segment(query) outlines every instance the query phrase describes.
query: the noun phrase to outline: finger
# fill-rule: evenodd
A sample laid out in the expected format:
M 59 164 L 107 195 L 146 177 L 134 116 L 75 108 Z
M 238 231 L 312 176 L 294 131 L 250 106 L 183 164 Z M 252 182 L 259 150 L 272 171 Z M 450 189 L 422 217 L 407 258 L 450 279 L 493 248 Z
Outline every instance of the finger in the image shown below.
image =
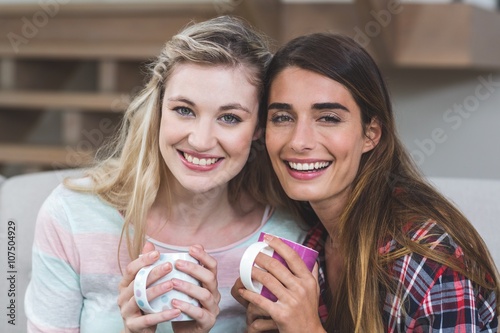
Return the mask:
M 146 241 L 146 242 L 143 248 L 141 253 L 144 254 L 146 254 L 155 250 L 155 247 L 153 243 Z
M 217 274 L 217 261 L 211 256 L 207 253 L 201 245 L 195 245 L 190 247 L 189 252 L 195 259 L 197 259 L 202 267 L 211 272 L 215 275 Z
M 274 331 L 278 329 L 277 324 L 271 319 L 257 319 L 251 323 L 247 326 L 247 333 L 252 333 L 263 332 Z
M 286 262 L 290 271 L 295 275 L 300 277 L 301 276 L 310 274 L 309 270 L 300 256 L 289 246 L 280 239 L 271 235 L 266 234 L 265 239 L 266 243 L 274 249 Z
M 237 278 L 237 279 L 231 289 L 231 294 L 235 300 L 245 307 L 248 307 L 249 303 L 249 302 L 242 298 L 240 294 L 239 293 L 239 289 L 244 288 L 243 283 L 242 283 L 240 278 Z
M 157 266 L 152 269 L 147 278 L 146 285 L 148 287 L 150 286 L 161 278 L 172 272 L 173 268 L 172 264 L 169 261 L 165 263 Z
M 220 297 L 217 290 L 217 298 L 207 289 L 182 280 L 176 279 L 172 279 L 173 288 L 193 298 L 198 300 L 202 307 L 207 309 L 210 313 L 218 313 L 218 300 Z
M 216 318 L 219 313 L 219 309 L 213 312 L 203 307 L 199 307 L 194 305 L 187 302 L 176 299 L 173 299 L 171 302 L 172 307 L 179 310 L 183 313 L 189 316 L 199 323 L 205 327 L 212 327 L 215 322 Z
M 242 288 L 238 290 L 240 296 L 248 302 L 255 305 L 256 307 L 261 309 L 265 313 L 269 313 L 270 317 L 271 316 L 273 315 L 272 311 L 274 303 L 263 296 L 259 294 L 252 291 L 250 291 L 244 288 Z
M 150 302 L 154 299 L 165 294 L 173 289 L 173 285 L 172 281 L 168 281 L 161 283 L 151 287 L 146 290 L 146 296 L 149 302 Z
M 312 273 L 317 283 L 319 283 L 319 268 L 318 263 L 315 263 Z
M 258 264 L 266 270 L 264 270 L 257 267 L 252 267 L 252 279 L 259 282 L 263 285 L 282 302 L 288 303 L 294 300 L 304 300 L 310 294 L 315 294 L 319 293 L 319 286 L 317 276 L 316 277 L 307 269 L 307 275 L 299 277 L 294 275 L 280 262 L 272 258 L 268 257 L 269 259 L 263 257 L 262 262 Z
M 253 267 L 251 276 L 253 280 L 259 282 L 264 286 L 280 300 L 284 301 L 289 288 L 287 288 L 287 285 L 295 285 L 298 283 L 294 282 L 295 277 L 278 261 L 274 260 L 273 264 L 267 264 L 268 267 L 274 265 L 278 265 L 283 267 L 287 272 L 283 273 L 281 278 L 279 279 L 274 275 L 267 271 L 257 267 Z M 294 290 L 292 287 L 290 290 Z M 286 276 L 285 278 L 282 276 Z
M 132 273 L 132 268 L 127 267 L 128 273 L 124 276 L 120 283 L 119 288 L 118 304 L 121 305 L 129 299 L 134 295 L 134 288 L 135 274 L 132 279 L 127 275 Z M 172 271 L 172 266 L 169 262 L 154 268 L 151 271 L 146 282 L 146 285 L 149 286 Z M 130 283 L 125 287 L 123 286 L 126 282 Z M 142 260 L 142 258 L 138 258 L 137 261 Z
M 246 314 L 246 319 L 247 325 L 249 325 L 258 319 L 270 319 L 269 315 L 266 311 L 259 307 L 251 303 L 249 303 Z
M 256 258 L 255 263 L 258 267 L 253 266 L 252 271 L 252 278 L 256 280 L 261 283 L 270 289 L 268 283 L 277 283 L 281 286 L 285 285 L 288 289 L 289 288 L 294 285 L 294 281 L 295 277 L 291 271 L 281 262 L 276 259 L 262 253 L 259 253 Z
M 168 309 L 161 312 L 152 314 L 147 314 L 136 317 L 131 317 L 125 318 L 125 324 L 130 331 L 135 332 L 141 332 L 148 328 L 150 328 L 163 322 L 169 321 L 173 319 L 178 317 L 181 313 L 179 309 Z
M 135 279 L 135 277 L 140 269 L 144 267 L 152 264 L 159 259 L 159 251 L 153 251 L 143 255 L 129 263 L 126 268 L 122 279 L 119 285 L 119 288 L 125 288 L 129 286 L 131 282 Z
M 195 245 L 190 248 L 190 254 L 199 261 L 200 265 L 186 261 L 178 260 L 176 263 L 176 268 L 188 274 L 200 282 L 202 286 L 209 290 L 214 296 L 217 303 L 220 301 L 220 294 L 218 290 L 217 271 L 217 261 L 205 251 L 201 245 Z

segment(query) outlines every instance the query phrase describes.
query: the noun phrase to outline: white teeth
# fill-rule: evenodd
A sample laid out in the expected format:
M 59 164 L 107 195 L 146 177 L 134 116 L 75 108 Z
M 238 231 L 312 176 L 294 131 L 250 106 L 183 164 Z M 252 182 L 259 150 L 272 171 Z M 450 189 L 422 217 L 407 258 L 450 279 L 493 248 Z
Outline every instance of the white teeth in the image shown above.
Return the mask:
M 216 158 L 207 158 L 209 159 L 201 158 L 193 157 L 193 156 L 186 153 L 183 153 L 185 159 L 190 163 L 197 165 L 205 166 L 213 164 L 217 162 L 219 160 Z
M 302 163 L 288 162 L 290 168 L 301 171 L 305 171 L 321 169 L 326 167 L 330 165 L 330 162 L 326 162 L 306 163 Z

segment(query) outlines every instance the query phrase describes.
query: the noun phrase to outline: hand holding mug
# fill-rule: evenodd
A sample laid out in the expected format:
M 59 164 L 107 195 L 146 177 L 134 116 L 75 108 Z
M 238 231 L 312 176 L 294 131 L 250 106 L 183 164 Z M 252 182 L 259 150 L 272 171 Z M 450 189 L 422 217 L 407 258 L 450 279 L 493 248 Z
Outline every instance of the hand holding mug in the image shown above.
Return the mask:
M 240 277 L 242 282 L 246 289 L 256 292 L 273 301 L 277 300 L 276 296 L 265 286 L 263 286 L 260 282 L 252 280 L 252 272 L 256 258 L 259 253 L 265 254 L 275 259 L 288 268 L 286 260 L 264 241 L 265 233 L 261 233 L 257 242 L 250 245 L 244 253 L 240 262 Z M 318 256 L 318 252 L 295 242 L 282 238 L 281 240 L 292 249 L 293 249 L 302 260 L 310 272 L 312 271 Z
M 250 282 L 245 276 L 246 265 L 243 260 L 248 261 L 245 257 L 254 257 L 243 255 L 241 265 L 243 273 L 240 278 L 245 287 L 238 290 L 241 297 L 270 315 L 276 324 L 280 332 L 324 332 L 317 312 L 319 300 L 319 287 L 317 279 L 318 270 L 315 264 L 316 254 L 310 270 L 311 264 L 306 264 L 302 257 L 307 259 L 308 255 L 298 253 L 287 241 L 271 235 L 261 235 L 264 241 L 272 251 L 272 256 L 260 252 L 256 254 L 255 265 L 251 270 Z M 264 245 L 255 245 L 256 248 L 265 249 Z M 265 286 L 259 287 L 265 280 Z M 249 249 L 253 253 L 256 249 Z
M 180 291 L 173 289 L 167 291 L 161 295 L 150 300 L 148 299 L 147 288 L 153 287 L 162 283 L 170 281 L 174 279 L 180 280 L 198 286 L 201 284 L 191 276 L 177 269 L 175 265 L 178 259 L 196 264 L 200 263 L 188 253 L 161 253 L 158 259 L 151 265 L 141 268 L 137 274 L 134 281 L 134 293 L 136 302 L 140 309 L 145 313 L 152 314 L 175 308 L 172 304 L 172 301 L 176 300 L 188 303 L 199 308 L 200 304 L 196 299 Z M 173 267 L 171 271 L 151 284 L 148 284 L 148 277 L 154 268 L 168 263 Z M 189 315 L 182 313 L 175 318 L 170 321 L 182 321 L 193 320 Z
M 135 300 L 133 287 L 136 274 L 142 268 L 152 264 L 158 260 L 160 253 L 156 251 L 152 243 L 147 242 L 142 251 L 142 255 L 138 258 L 129 263 L 123 271 L 123 276 L 119 286 L 119 290 L 118 303 L 125 327 L 125 332 L 129 333 L 134 332 L 144 332 L 147 330 L 154 332 L 158 323 L 167 321 L 180 315 L 181 311 L 178 309 L 164 311 L 158 314 L 144 315 L 138 307 Z M 149 276 L 151 283 L 157 280 L 170 272 L 173 267 L 169 264 L 156 267 Z M 151 298 L 157 297 L 163 293 L 173 288 L 172 282 L 168 281 L 149 290 Z
M 159 265 L 151 269 L 146 284 L 146 295 L 149 305 L 156 298 L 160 298 L 171 291 L 180 292 L 199 302 L 200 307 L 176 298 L 170 298 L 170 309 L 166 308 L 162 311 L 157 313 L 142 313 L 136 301 L 134 293 L 135 277 L 141 269 L 153 264 L 161 257 L 157 251 L 146 253 L 128 265 L 121 286 L 131 281 L 127 288 L 121 287 L 119 302 L 126 329 L 126 332 L 142 332 L 146 329 L 154 332 L 158 323 L 172 320 L 179 316 L 183 319 L 193 318 L 189 321 L 173 321 L 172 325 L 176 333 L 191 332 L 207 332 L 214 326 L 219 310 L 220 295 L 217 284 L 217 261 L 206 252 L 201 245 L 194 245 L 189 248 L 189 255 L 197 260 L 199 264 L 191 261 L 177 260 L 173 265 L 169 262 Z M 185 273 L 196 280 L 195 284 L 176 278 L 159 283 L 154 283 L 173 271 L 174 266 L 177 271 Z M 156 260 L 151 260 L 149 255 L 157 254 Z M 139 295 L 138 300 L 144 300 Z

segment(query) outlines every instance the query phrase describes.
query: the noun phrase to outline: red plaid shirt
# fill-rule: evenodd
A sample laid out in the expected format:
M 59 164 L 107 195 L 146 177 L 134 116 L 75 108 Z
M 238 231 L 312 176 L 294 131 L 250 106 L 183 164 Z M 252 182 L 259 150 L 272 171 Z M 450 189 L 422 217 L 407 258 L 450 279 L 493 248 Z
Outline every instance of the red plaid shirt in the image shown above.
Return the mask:
M 498 320 L 496 309 L 497 295 L 490 290 L 484 289 L 454 270 L 413 252 L 398 259 L 391 265 L 390 272 L 397 282 L 398 296 L 385 292 L 382 311 L 386 331 L 390 333 L 401 332 L 419 333 L 424 332 L 461 332 L 465 333 L 478 332 L 497 332 Z M 433 248 L 438 248 L 461 259 L 463 255 L 461 250 L 448 235 L 435 223 L 429 221 L 416 231 L 409 231 L 413 240 L 433 244 Z M 325 323 L 327 315 L 327 309 L 324 300 L 328 291 L 324 273 L 324 244 L 326 237 L 326 232 L 320 223 L 311 230 L 304 244 L 320 251 L 320 274 L 319 279 L 322 296 L 320 300 L 319 313 L 321 319 Z M 400 247 L 394 240 L 390 240 L 380 248 L 380 253 L 389 253 Z

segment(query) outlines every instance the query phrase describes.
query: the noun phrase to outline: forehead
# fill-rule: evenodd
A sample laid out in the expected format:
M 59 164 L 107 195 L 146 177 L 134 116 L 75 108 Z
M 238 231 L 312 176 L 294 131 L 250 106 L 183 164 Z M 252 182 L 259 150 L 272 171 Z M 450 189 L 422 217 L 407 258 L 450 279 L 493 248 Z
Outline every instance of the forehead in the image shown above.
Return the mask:
M 166 87 L 174 81 L 175 85 L 183 82 L 187 82 L 199 84 L 207 83 L 207 79 L 214 81 L 223 80 L 227 81 L 229 77 L 233 81 L 245 84 L 255 85 L 255 71 L 251 67 L 239 64 L 234 66 L 229 64 L 204 64 L 188 62 L 184 62 L 175 65 L 168 76 L 165 83 Z M 200 79 L 201 76 L 204 80 Z
M 300 101 L 304 101 L 325 102 L 334 100 L 339 101 L 343 101 L 347 103 L 355 103 L 351 93 L 344 85 L 324 75 L 308 70 L 293 66 L 286 68 L 276 75 L 271 83 L 269 96 L 270 100 L 285 98 Z

